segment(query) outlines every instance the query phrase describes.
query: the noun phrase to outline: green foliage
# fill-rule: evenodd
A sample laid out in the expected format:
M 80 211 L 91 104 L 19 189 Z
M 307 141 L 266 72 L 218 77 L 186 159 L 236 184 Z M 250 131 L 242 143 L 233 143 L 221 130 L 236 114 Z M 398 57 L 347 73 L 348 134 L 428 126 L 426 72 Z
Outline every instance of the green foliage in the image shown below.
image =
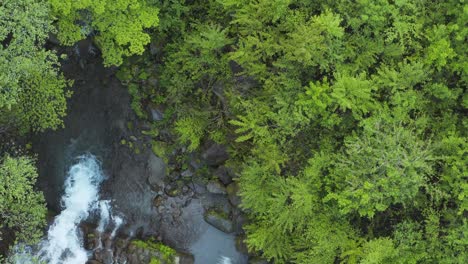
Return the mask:
M 348 213 L 356 210 L 362 216 L 372 217 L 376 212 L 385 210 L 392 204 L 412 205 L 419 191 L 432 174 L 432 169 L 430 165 L 431 157 L 431 151 L 427 143 L 418 139 L 414 132 L 398 123 L 388 123 L 380 118 L 373 118 L 364 123 L 363 135 L 347 137 L 344 142 L 344 153 L 338 156 L 329 176 L 330 190 L 326 200 L 336 199 L 343 213 Z
M 6 129 L 16 128 L 22 132 L 35 131 L 42 131 L 48 128 L 55 129 L 63 125 L 62 119 L 66 113 L 66 99 L 71 94 L 65 90 L 69 83 L 58 70 L 59 65 L 57 55 L 53 52 L 42 49 L 49 32 L 53 30 L 51 24 L 52 20 L 47 2 L 40 0 L 28 0 L 12 1 L 8 0 L 3 2 L 0 8 L 0 40 L 3 44 L 0 48 L 0 125 Z
M 144 118 L 146 117 L 146 113 L 145 113 L 141 104 L 142 97 L 139 91 L 139 88 L 137 84 L 132 83 L 128 85 L 128 89 L 129 93 L 131 96 L 132 97 L 131 106 L 135 113 L 139 118 Z
M 156 257 L 151 258 L 150 263 L 162 263 L 159 261 L 163 260 L 165 264 L 166 263 L 173 263 L 176 252 L 174 249 L 161 243 L 150 240 L 145 241 L 139 240 L 132 240 L 131 244 L 139 248 L 152 250 L 156 250 L 153 253 L 158 255 L 156 259 Z
M 207 124 L 206 120 L 202 117 L 191 117 L 193 118 L 186 117 L 188 118 L 183 118 L 176 121 L 175 126 L 175 131 L 180 136 L 179 140 L 184 144 L 188 144 L 188 150 L 193 151 L 197 149 L 200 144 L 201 140 L 204 135 Z
M 158 14 L 159 9 L 147 1 L 138 1 L 122 0 L 118 1 L 104 0 L 95 1 L 49 0 L 55 15 L 58 19 L 58 37 L 63 44 L 68 45 L 72 45 L 76 42 L 89 36 L 95 34 L 95 40 L 102 52 L 105 66 L 117 65 L 121 65 L 124 58 L 135 54 L 140 55 L 144 52 L 144 46 L 150 42 L 150 37 L 144 30 L 156 27 L 159 22 Z
M 145 69 L 122 71 L 121 78 L 136 84 L 130 88 L 139 109 L 145 101 L 163 105 L 170 109 L 163 126 L 178 135 L 177 144 L 189 145 L 189 151 L 196 151 L 207 138 L 222 142 L 232 149 L 230 164 L 240 174 L 239 183 L 243 209 L 250 219 L 245 227 L 248 247 L 262 256 L 277 263 L 466 263 L 466 215 L 468 208 L 467 136 L 466 53 L 466 4 L 459 1 L 344 1 L 250 0 L 168 1 L 159 2 L 161 25 L 152 37 L 153 46 L 162 52 L 153 58 L 144 57 Z M 147 74 L 161 81 L 148 85 Z
M 45 200 L 43 194 L 34 190 L 34 185 L 38 175 L 33 162 L 30 158 L 25 157 L 13 158 L 6 155 L 2 160 L 0 166 L 0 230 L 5 228 L 14 232 L 15 240 L 32 244 L 38 242 L 42 234 L 42 229 L 46 223 L 46 216 L 47 210 L 45 206 Z

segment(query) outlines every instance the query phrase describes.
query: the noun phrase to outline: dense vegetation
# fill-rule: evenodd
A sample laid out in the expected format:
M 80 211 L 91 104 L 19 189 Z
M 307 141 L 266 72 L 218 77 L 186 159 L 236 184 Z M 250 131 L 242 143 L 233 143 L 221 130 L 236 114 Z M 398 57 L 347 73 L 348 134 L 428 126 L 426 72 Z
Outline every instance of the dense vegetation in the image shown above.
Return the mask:
M 197 151 L 204 141 L 214 141 L 228 146 L 230 150 L 229 166 L 239 173 L 243 209 L 251 220 L 245 228 L 249 250 L 277 263 L 468 263 L 468 145 L 467 40 L 468 6 L 462 1 L 364 1 L 224 0 L 97 1 L 11 0 L 0 3 L 0 68 L 0 133 L 22 133 L 60 127 L 64 112 L 68 83 L 59 72 L 57 55 L 43 46 L 48 33 L 58 29 L 58 37 L 65 46 L 84 38 L 93 38 L 101 50 L 105 65 L 120 65 L 118 76 L 128 87 L 133 99 L 132 107 L 140 118 L 148 120 L 147 105 L 164 105 L 166 119 L 153 125 L 172 131 L 178 138 L 173 144 L 188 146 L 189 151 Z M 5 156 L 0 175 L 33 174 L 20 172 L 11 164 L 27 161 Z M 11 226 L 6 216 L 13 209 L 0 205 L 0 226 Z M 12 190 L 2 191 L 3 177 L 0 186 L 0 203 Z M 145 45 L 151 42 L 151 48 L 144 51 Z

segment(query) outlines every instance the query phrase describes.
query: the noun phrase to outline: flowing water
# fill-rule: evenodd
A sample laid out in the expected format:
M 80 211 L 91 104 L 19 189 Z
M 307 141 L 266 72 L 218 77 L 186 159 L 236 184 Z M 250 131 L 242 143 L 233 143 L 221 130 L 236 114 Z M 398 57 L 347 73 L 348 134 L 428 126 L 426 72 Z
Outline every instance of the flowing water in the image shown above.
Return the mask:
M 99 218 L 97 232 L 102 233 L 111 227 L 113 236 L 123 222 L 122 218 L 113 214 L 111 204 L 109 200 L 100 200 L 99 192 L 99 188 L 105 177 L 102 171 L 99 161 L 93 155 L 85 155 L 77 158 L 77 163 L 70 168 L 65 183 L 65 192 L 62 198 L 62 205 L 63 209 L 55 219 L 47 232 L 47 236 L 37 247 L 37 249 L 29 249 L 28 255 L 26 252 L 17 253 L 14 263 L 19 264 L 31 263 L 35 260 L 50 264 L 82 264 L 87 262 L 90 252 L 84 249 L 82 233 L 79 227 L 80 223 L 88 218 L 92 214 L 96 214 Z

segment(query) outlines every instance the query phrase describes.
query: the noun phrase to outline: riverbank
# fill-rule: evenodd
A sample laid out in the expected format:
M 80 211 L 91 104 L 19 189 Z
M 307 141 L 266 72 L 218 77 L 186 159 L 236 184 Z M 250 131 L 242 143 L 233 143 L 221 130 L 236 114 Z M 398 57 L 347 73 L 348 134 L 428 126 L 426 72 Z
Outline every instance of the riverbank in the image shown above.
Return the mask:
M 235 235 L 244 233 L 241 228 L 243 219 L 237 207 L 235 193 L 228 195 L 227 188 L 232 182 L 233 175 L 228 175 L 222 165 L 227 154 L 219 145 L 207 145 L 202 153 L 184 153 L 191 158 L 183 171 L 171 168 L 171 161 L 156 156 L 152 149 L 152 137 L 143 133 L 151 126 L 148 122 L 137 118 L 130 106 L 130 98 L 126 89 L 115 76 L 115 69 L 104 68 L 89 42 L 81 42 L 77 49 L 68 49 L 68 60 L 63 62 L 63 71 L 68 78 L 75 80 L 65 123 L 65 128 L 37 135 L 33 141 L 34 150 L 38 153 L 39 169 L 40 175 L 38 185 L 45 194 L 49 208 L 56 212 L 60 211 L 60 199 L 67 170 L 75 157 L 84 153 L 92 153 L 102 162 L 103 170 L 108 179 L 102 183 L 101 198 L 111 200 L 115 210 L 122 214 L 126 223 L 118 234 L 124 237 L 149 238 L 162 242 L 182 251 L 195 254 L 195 263 L 209 263 L 223 256 L 231 258 L 234 263 L 247 263 L 247 256 L 236 249 Z M 211 214 L 221 210 L 222 214 Z M 186 150 L 174 150 L 182 153 Z

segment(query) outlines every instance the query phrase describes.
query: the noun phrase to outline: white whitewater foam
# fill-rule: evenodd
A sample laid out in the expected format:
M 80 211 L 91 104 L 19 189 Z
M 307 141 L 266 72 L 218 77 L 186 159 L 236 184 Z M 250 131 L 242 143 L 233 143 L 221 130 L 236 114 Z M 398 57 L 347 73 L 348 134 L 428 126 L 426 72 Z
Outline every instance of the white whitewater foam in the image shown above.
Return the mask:
M 123 223 L 124 222 L 122 217 L 119 216 L 115 216 L 112 218 L 114 223 L 114 227 L 111 234 L 111 238 L 114 238 L 116 234 L 117 231 Z
M 47 240 L 41 246 L 40 254 L 42 259 L 47 260 L 47 263 L 54 264 L 62 263 L 73 264 L 82 264 L 86 262 L 88 258 L 88 254 L 83 247 L 82 239 L 79 233 L 78 225 L 89 216 L 90 211 L 98 201 L 99 195 L 99 185 L 104 179 L 99 163 L 94 156 L 87 155 L 79 158 L 79 162 L 71 167 L 65 183 L 65 193 L 62 198 L 62 202 L 64 209 L 55 219 L 53 225 L 49 228 Z
M 103 200 L 105 201 L 100 201 L 98 204 L 100 214 L 100 218 L 99 223 L 97 229 L 97 231 L 101 233 L 104 232 L 104 228 L 108 225 L 110 218 L 110 213 L 111 215 L 110 208 L 110 201 L 108 200 Z
M 232 262 L 230 258 L 223 256 L 222 255 L 218 263 L 219 264 L 232 264 Z
M 15 254 L 14 258 L 16 264 L 33 263 L 34 258 L 49 264 L 84 264 L 88 259 L 89 252 L 84 249 L 82 235 L 79 228 L 79 224 L 89 216 L 93 212 L 99 210 L 99 216 L 100 218 L 97 231 L 102 233 L 112 218 L 114 227 L 112 232 L 113 236 L 123 222 L 123 218 L 112 216 L 110 201 L 106 200 L 99 200 L 99 189 L 100 185 L 105 178 L 101 168 L 100 164 L 94 156 L 90 155 L 85 155 L 78 158 L 78 163 L 72 166 L 68 172 L 68 176 L 65 182 L 65 192 L 62 198 L 62 202 L 63 210 L 55 219 L 48 231 L 47 238 L 42 241 L 39 245 L 39 250 L 36 254 L 21 252 Z M 35 257 L 25 257 L 29 255 Z

